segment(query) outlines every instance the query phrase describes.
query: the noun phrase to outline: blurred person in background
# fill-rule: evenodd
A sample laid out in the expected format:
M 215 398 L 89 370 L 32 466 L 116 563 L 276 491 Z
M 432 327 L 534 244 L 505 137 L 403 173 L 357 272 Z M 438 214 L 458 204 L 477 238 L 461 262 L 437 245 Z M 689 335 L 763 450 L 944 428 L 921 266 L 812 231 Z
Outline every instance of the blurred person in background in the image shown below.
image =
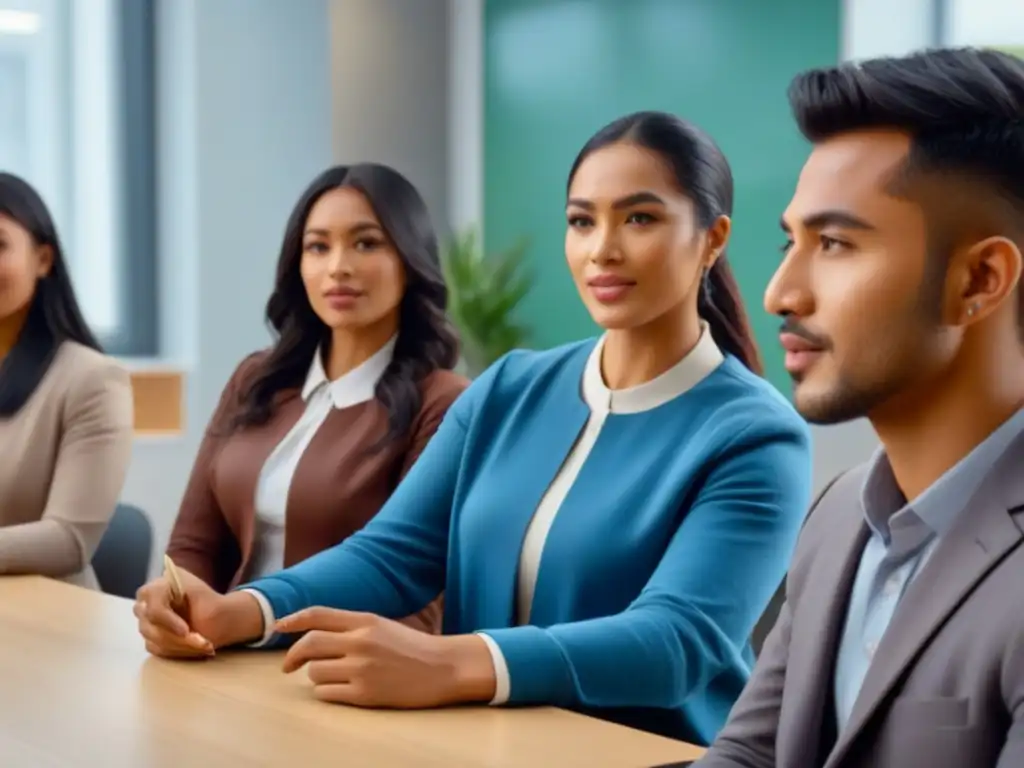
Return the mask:
M 446 316 L 447 289 L 442 277 L 436 234 L 425 203 L 413 185 L 395 170 L 374 163 L 329 168 L 302 194 L 288 220 L 266 316 L 277 338 L 271 348 L 245 357 L 227 384 L 199 450 L 166 551 L 175 562 L 216 591 L 225 592 L 243 581 L 268 576 L 345 540 L 375 516 L 416 461 L 467 381 L 451 371 L 458 361 L 458 339 Z M 418 606 L 411 623 L 431 632 L 440 628 L 441 603 Z
M 159 580 L 139 595 L 140 628 L 152 652 L 169 656 L 203 655 L 213 648 L 265 639 L 273 647 L 290 646 L 284 670 L 307 666 L 317 698 L 356 705 L 419 708 L 466 702 L 562 706 L 703 745 L 713 739 L 747 680 L 752 664 L 750 633 L 783 577 L 810 497 L 810 447 L 807 426 L 761 375 L 761 363 L 726 255 L 734 184 L 728 162 L 713 141 L 697 127 L 668 114 L 640 113 L 617 120 L 589 140 L 571 169 L 567 188 L 565 253 L 571 274 L 602 336 L 544 352 L 513 351 L 487 370 L 452 408 L 423 456 L 374 521 L 340 545 L 224 597 L 193 576 L 186 579 L 188 619 L 171 610 L 168 583 Z M 425 606 L 443 587 L 446 604 L 443 636 L 415 633 L 393 620 Z
M 88 588 L 99 588 L 90 563 L 117 505 L 129 464 L 133 434 L 133 397 L 128 373 L 103 352 L 79 310 L 56 228 L 44 201 L 28 183 L 12 174 L 0 173 L 0 574 L 33 574 L 59 578 Z

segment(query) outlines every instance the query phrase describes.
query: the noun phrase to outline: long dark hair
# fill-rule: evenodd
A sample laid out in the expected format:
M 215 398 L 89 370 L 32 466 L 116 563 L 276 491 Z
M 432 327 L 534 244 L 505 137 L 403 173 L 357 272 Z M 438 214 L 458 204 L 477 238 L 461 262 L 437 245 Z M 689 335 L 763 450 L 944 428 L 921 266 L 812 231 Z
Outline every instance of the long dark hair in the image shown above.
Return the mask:
M 319 175 L 303 193 L 289 217 L 277 265 L 275 286 L 266 306 L 266 318 L 277 340 L 252 374 L 248 386 L 243 389 L 239 411 L 231 426 L 236 429 L 266 423 L 274 413 L 275 395 L 286 388 L 300 387 L 321 344 L 330 337 L 330 330 L 312 309 L 300 274 L 303 234 L 309 212 L 326 192 L 343 187 L 353 188 L 365 195 L 403 263 L 406 275 L 406 290 L 400 305 L 399 329 L 393 359 L 375 388 L 375 395 L 388 411 L 388 429 L 379 446 L 405 436 L 421 408 L 422 400 L 419 383 L 434 370 L 455 368 L 459 355 L 458 337 L 446 314 L 448 294 L 441 267 L 437 237 L 425 203 L 413 184 L 394 169 L 374 163 L 332 167 Z
M 82 316 L 70 279 L 62 247 L 51 214 L 42 198 L 30 184 L 15 175 L 0 172 L 0 214 L 12 220 L 28 232 L 35 245 L 49 247 L 52 254 L 52 264 L 48 274 L 38 280 L 25 322 L 13 347 L 0 366 L 0 417 L 10 416 L 17 412 L 31 396 L 47 372 L 61 343 L 65 341 L 73 341 L 98 351 L 102 349 Z
M 679 188 L 692 200 L 700 227 L 710 228 L 719 216 L 731 216 L 733 205 L 733 178 L 729 164 L 721 150 L 707 134 L 694 125 L 676 116 L 662 112 L 644 111 L 622 117 L 605 126 L 589 139 L 577 156 L 571 168 L 568 181 L 569 187 L 581 163 L 592 153 L 606 146 L 623 141 L 632 143 L 658 154 L 671 167 Z M 703 278 L 698 297 L 698 313 L 707 321 L 714 339 L 720 348 L 738 358 L 753 372 L 763 375 L 763 364 L 735 278 L 723 252 Z

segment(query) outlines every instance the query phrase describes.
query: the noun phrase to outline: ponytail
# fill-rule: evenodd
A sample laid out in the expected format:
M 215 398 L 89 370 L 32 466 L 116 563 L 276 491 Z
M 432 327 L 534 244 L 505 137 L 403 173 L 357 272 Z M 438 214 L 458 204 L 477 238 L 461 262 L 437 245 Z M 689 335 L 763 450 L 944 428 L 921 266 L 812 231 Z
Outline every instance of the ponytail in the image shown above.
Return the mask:
M 723 254 L 704 275 L 698 297 L 698 314 L 708 323 L 713 339 L 722 351 L 737 357 L 745 366 L 757 375 L 764 375 L 764 367 L 735 278 Z

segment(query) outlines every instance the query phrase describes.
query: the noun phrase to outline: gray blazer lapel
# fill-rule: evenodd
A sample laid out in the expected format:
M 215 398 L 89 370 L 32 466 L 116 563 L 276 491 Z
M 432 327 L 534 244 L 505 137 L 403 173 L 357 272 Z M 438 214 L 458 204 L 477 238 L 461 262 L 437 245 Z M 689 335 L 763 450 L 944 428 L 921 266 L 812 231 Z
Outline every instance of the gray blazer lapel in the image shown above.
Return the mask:
M 1024 501 L 1024 477 L 1019 470 L 1020 450 L 1008 451 L 1014 462 L 1000 462 L 972 500 L 969 512 L 961 516 L 909 587 L 881 641 L 873 659 L 849 720 L 826 764 L 826 768 L 837 765 L 870 718 L 885 700 L 918 655 L 975 586 L 1010 551 L 1021 541 L 1022 533 L 1010 514 L 1010 509 Z
M 820 533 L 816 536 L 808 556 L 814 559 L 808 571 L 808 580 L 802 585 L 798 603 L 793 606 L 793 621 L 786 675 L 788 721 L 798 724 L 803 733 L 800 738 L 779 740 L 779 765 L 805 765 L 810 756 L 817 754 L 822 731 L 824 713 L 833 710 L 827 698 L 833 695 L 833 671 L 839 636 L 844 624 L 848 600 L 861 556 L 869 534 L 862 511 L 860 492 L 865 472 L 860 467 L 842 477 L 822 501 Z

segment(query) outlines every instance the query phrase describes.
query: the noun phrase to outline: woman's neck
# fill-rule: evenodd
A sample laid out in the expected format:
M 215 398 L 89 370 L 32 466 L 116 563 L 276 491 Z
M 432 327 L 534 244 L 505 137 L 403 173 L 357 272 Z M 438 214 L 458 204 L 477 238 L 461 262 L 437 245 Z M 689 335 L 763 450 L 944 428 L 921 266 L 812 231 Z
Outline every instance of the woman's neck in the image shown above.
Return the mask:
M 354 332 L 349 329 L 335 329 L 332 334 L 329 347 L 323 361 L 325 372 L 329 380 L 334 381 L 362 364 L 383 348 L 397 331 L 391 324 L 381 324 L 368 328 L 361 328 Z
M 640 328 L 610 330 L 606 333 L 601 362 L 602 376 L 607 387 L 612 390 L 626 389 L 641 385 L 656 378 L 677 364 L 697 345 L 701 335 L 701 325 L 698 319 L 680 318 L 676 312 L 668 315 Z

